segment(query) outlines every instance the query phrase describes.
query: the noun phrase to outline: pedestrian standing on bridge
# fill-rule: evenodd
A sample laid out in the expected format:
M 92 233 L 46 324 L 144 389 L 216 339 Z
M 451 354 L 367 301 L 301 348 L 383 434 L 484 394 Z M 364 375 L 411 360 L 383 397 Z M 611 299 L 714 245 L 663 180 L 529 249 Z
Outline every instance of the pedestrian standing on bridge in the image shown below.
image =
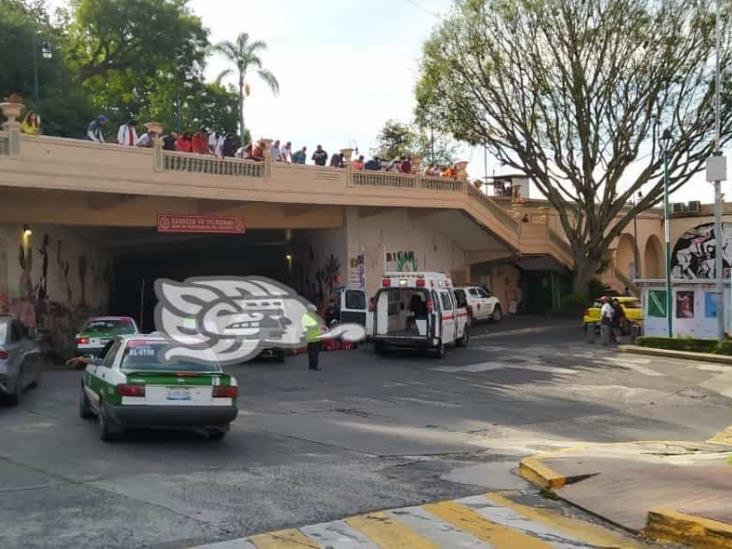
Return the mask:
M 312 160 L 316 166 L 325 166 L 328 158 L 328 153 L 323 149 L 321 145 L 317 145 L 317 147 L 312 156 Z
M 99 143 L 104 143 L 103 128 L 108 124 L 108 118 L 104 115 L 100 115 L 90 122 L 88 126 L 85 138 L 88 140 Z
M 120 126 L 118 130 L 117 139 L 118 144 L 120 145 L 132 147 L 137 143 L 138 136 L 136 130 L 137 124 L 137 120 L 130 120 Z
M 209 154 L 209 136 L 207 131 L 205 127 L 201 127 L 197 133 L 193 135 L 192 142 L 192 152 L 200 154 Z

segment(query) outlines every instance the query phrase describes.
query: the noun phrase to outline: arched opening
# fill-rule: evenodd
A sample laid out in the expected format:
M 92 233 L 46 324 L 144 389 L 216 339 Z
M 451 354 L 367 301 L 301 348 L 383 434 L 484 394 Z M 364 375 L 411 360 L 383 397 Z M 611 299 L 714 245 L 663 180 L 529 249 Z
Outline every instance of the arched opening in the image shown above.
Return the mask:
M 646 243 L 644 252 L 642 277 L 649 279 L 659 279 L 663 277 L 664 271 L 662 261 L 663 263 L 663 256 L 661 244 L 659 238 L 655 235 L 651 235 L 648 239 Z
M 635 278 L 636 273 L 635 264 L 635 241 L 632 235 L 625 233 L 620 236 L 616 251 L 615 262 L 615 266 L 620 273 L 631 279 Z

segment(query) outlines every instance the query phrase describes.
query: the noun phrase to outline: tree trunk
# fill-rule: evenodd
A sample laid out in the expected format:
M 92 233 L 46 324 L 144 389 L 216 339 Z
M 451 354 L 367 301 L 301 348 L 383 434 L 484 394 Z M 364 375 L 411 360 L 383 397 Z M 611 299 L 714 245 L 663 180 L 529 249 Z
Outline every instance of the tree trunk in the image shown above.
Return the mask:
M 583 254 L 575 254 L 575 268 L 573 284 L 573 294 L 586 297 L 589 295 L 589 284 L 592 280 L 597 275 L 597 271 L 601 264 L 601 259 Z
M 239 133 L 242 141 L 241 146 L 246 145 L 243 143 L 245 126 L 244 125 L 244 114 L 243 110 L 244 106 L 244 80 L 240 76 L 239 85 L 239 103 L 240 125 Z

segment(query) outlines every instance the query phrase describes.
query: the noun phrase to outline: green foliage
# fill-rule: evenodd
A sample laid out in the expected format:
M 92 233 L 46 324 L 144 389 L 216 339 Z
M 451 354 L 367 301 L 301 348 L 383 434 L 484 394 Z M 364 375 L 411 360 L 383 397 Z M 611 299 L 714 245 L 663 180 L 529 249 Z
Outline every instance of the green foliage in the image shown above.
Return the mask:
M 732 341 L 728 340 L 722 341 L 704 339 L 688 338 L 673 338 L 649 336 L 640 336 L 635 339 L 635 344 L 644 347 L 648 347 L 671 350 L 704 353 L 709 353 L 725 355 L 732 355 Z
M 371 152 L 382 159 L 391 160 L 395 158 L 408 157 L 418 154 L 423 158 L 423 163 L 432 163 L 432 146 L 434 137 L 434 161 L 440 165 L 453 164 L 456 160 L 456 143 L 443 134 L 439 133 L 432 133 L 428 130 L 415 124 L 408 124 L 395 120 L 387 120 L 376 138 L 377 145 Z
M 255 71 L 259 78 L 264 81 L 276 96 L 279 92 L 279 84 L 274 74 L 264 68 L 258 52 L 266 49 L 267 45 L 262 41 L 251 41 L 248 33 L 240 33 L 234 42 L 226 41 L 217 44 L 213 49 L 221 54 L 236 67 L 235 71 L 238 79 L 238 93 L 239 123 L 241 131 L 245 132 L 244 109 L 244 98 L 249 95 L 249 86 L 246 78 L 251 71 Z M 221 73 L 217 79 L 217 83 L 233 71 L 227 69 Z
M 610 287 L 606 285 L 600 280 L 594 277 L 589 283 L 588 291 L 589 291 L 588 297 L 591 302 L 602 296 L 611 295 L 615 293 Z

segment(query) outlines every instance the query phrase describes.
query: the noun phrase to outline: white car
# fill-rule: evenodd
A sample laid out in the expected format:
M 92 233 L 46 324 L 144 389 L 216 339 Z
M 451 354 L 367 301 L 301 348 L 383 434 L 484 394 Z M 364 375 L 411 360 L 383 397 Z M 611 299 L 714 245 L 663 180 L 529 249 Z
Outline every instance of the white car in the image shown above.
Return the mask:
M 460 287 L 456 290 L 464 292 L 468 307 L 468 311 L 471 319 L 475 321 L 481 321 L 490 320 L 498 323 L 502 318 L 502 307 L 498 298 L 489 294 L 484 288 L 475 286 Z

